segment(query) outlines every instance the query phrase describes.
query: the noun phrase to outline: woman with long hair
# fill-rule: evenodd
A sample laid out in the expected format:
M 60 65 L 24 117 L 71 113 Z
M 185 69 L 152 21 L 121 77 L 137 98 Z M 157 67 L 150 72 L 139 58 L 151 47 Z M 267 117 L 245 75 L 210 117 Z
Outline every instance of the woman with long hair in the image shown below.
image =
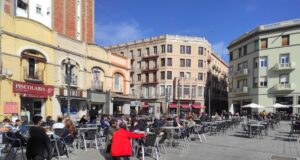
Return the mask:
M 63 138 L 69 135 L 72 135 L 70 136 L 75 137 L 77 133 L 77 131 L 76 127 L 71 119 L 66 119 L 64 123 L 65 123 L 64 131 L 61 137 Z

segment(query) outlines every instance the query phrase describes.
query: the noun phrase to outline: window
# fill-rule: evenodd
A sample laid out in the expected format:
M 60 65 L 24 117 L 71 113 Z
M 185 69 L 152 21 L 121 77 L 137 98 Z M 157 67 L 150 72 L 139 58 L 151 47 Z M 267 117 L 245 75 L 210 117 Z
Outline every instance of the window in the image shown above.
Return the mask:
M 267 67 L 268 63 L 267 57 L 260 57 L 260 67 Z
M 196 96 L 196 92 L 197 86 L 196 85 L 192 85 L 192 98 L 195 98 Z
M 149 56 L 150 54 L 150 49 L 148 48 L 146 48 L 146 55 Z
M 114 90 L 117 91 L 121 91 L 122 93 L 122 76 L 119 74 L 115 74 L 114 79 Z
M 198 73 L 198 80 L 201 80 L 202 82 L 203 78 L 203 73 Z
M 172 85 L 167 85 L 167 93 L 165 94 L 169 95 L 172 95 Z
M 157 73 L 155 73 L 157 72 L 153 73 L 153 82 L 157 82 Z
M 154 54 L 157 55 L 157 46 L 154 46 L 153 49 Z
M 134 59 L 134 54 L 133 50 L 130 50 L 130 58 L 133 59 Z
M 260 88 L 261 87 L 267 87 L 267 76 L 261 76 L 259 79 Z
M 27 9 L 28 5 L 28 3 L 24 3 L 26 2 L 22 0 L 18 0 L 17 3 L 17 7 L 21 8 L 25 10 Z
M 186 59 L 186 67 L 191 67 L 191 60 L 190 59 Z
M 190 79 L 191 77 L 191 73 L 190 72 L 186 72 L 185 78 Z
M 233 59 L 233 52 L 230 52 L 230 61 L 234 60 Z
M 153 60 L 153 64 L 154 68 L 157 68 L 157 60 Z
M 167 47 L 167 51 L 168 53 L 172 53 L 172 45 L 168 44 Z
M 288 84 L 289 82 L 289 75 L 287 74 L 280 74 L 279 79 L 280 84 Z
M 203 86 L 198 86 L 198 97 L 203 97 L 203 95 L 204 91 Z
M 161 45 L 161 52 L 164 53 L 165 53 L 165 45 Z
M 131 95 L 135 95 L 135 90 L 133 89 L 131 89 Z
M 162 85 L 160 87 L 160 96 L 165 96 L 165 87 L 166 86 Z
M 180 77 L 183 78 L 184 78 L 184 72 L 180 72 Z
M 185 53 L 185 46 L 184 45 L 180 45 L 180 53 L 183 54 Z
M 140 61 L 136 63 L 138 64 L 138 69 L 141 69 L 141 62 Z
M 258 86 L 258 77 L 254 77 L 253 80 L 253 88 L 257 88 Z
M 203 55 L 203 47 L 198 47 L 198 53 L 199 55 Z
M 164 80 L 165 78 L 165 71 L 161 71 L 161 80 Z
M 236 71 L 239 71 L 243 69 L 243 63 L 239 63 L 238 66 L 238 70 Z
M 42 14 L 42 10 L 41 5 L 37 4 L 36 7 L 36 13 L 38 14 Z
M 184 89 L 183 93 L 184 91 L 184 96 L 189 96 L 190 94 L 190 85 L 184 85 Z
M 300 96 L 298 96 L 298 104 L 300 104 Z
M 191 46 L 186 46 L 186 54 L 191 54 Z
M 258 61 L 258 57 L 255 57 L 253 61 L 253 66 L 254 68 L 258 68 L 258 64 L 259 66 L 258 62 L 259 63 Z
M 240 48 L 239 47 L 238 52 L 239 57 L 242 57 L 242 48 Z
M 27 73 L 29 78 L 30 78 L 34 79 L 36 75 L 36 60 L 33 58 L 29 58 L 28 63 L 28 73 Z M 65 76 L 66 75 L 73 75 L 70 73 L 68 73 L 68 69 L 65 70 L 66 72 Z M 67 69 L 67 66 L 66 67 Z
M 121 55 L 124 55 L 124 52 L 120 52 Z
M 167 71 L 167 78 L 168 80 L 172 80 L 172 71 Z
M 203 68 L 203 60 L 198 60 L 198 66 L 199 68 Z
M 165 65 L 165 58 L 161 58 L 161 66 L 164 67 Z
M 229 72 L 230 74 L 233 73 L 233 66 L 230 66 L 229 68 Z
M 280 57 L 280 64 L 289 64 L 289 54 L 281 54 Z
M 141 80 L 141 74 L 137 74 L 138 79 L 139 83 Z
M 261 49 L 263 49 L 268 48 L 268 39 L 261 39 Z
M 141 57 L 141 49 L 136 50 L 138 51 L 138 57 Z
M 281 37 L 282 39 L 282 46 L 286 46 L 289 45 L 290 41 L 289 43 L 289 35 L 285 35 Z
M 259 41 L 257 39 L 254 43 L 255 49 L 255 51 L 258 51 L 259 49 Z
M 182 85 L 178 85 L 178 95 L 176 96 L 181 97 L 182 93 Z
M 172 58 L 167 58 L 167 66 L 172 66 Z
M 185 59 L 180 59 L 180 67 L 185 67 Z
M 247 55 L 247 46 L 246 44 L 243 48 L 243 54 L 244 56 Z

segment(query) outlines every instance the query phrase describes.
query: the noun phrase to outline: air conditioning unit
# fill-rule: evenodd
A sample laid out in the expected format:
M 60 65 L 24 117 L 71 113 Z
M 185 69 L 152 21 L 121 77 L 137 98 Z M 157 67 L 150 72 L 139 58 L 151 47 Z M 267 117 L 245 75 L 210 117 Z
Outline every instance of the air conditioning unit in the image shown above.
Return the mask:
M 6 68 L 2 68 L 1 72 L 0 73 L 1 76 L 4 77 L 12 77 L 12 71 L 11 70 Z

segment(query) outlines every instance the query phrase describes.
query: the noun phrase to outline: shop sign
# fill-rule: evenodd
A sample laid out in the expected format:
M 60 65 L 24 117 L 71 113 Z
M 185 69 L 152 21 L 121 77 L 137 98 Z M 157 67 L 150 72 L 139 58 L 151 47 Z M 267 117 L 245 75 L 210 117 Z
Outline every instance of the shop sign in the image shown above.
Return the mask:
M 23 82 L 13 81 L 13 93 L 21 93 L 23 96 L 28 97 L 38 97 L 45 98 L 49 96 L 53 96 L 54 92 L 54 87 L 49 85 L 42 85 L 38 84 L 30 83 Z
M 16 102 L 4 102 L 4 106 L 3 109 L 4 107 L 4 112 L 5 114 L 9 114 L 18 113 L 18 108 L 19 110 L 18 103 Z

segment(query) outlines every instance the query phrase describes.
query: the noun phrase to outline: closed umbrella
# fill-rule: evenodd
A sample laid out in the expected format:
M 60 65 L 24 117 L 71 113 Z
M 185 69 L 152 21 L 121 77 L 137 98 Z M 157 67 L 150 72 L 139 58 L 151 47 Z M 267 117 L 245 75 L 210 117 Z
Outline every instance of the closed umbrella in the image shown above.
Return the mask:
M 234 114 L 234 105 L 232 103 L 229 110 L 229 112 L 231 112 L 233 116 Z

